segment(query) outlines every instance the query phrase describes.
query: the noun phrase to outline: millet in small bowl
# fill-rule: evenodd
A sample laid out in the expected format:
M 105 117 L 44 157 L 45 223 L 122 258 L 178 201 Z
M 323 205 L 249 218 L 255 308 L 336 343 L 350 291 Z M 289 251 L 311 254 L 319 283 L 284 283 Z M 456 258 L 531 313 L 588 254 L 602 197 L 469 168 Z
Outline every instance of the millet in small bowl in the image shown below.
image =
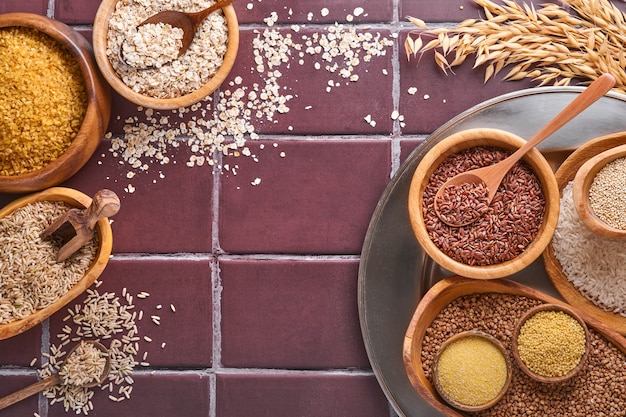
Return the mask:
M 583 368 L 589 349 L 589 337 L 586 323 L 572 309 L 558 304 L 542 304 L 531 309 L 524 314 L 517 323 L 514 330 L 512 340 L 512 350 L 514 358 L 524 373 L 537 381 L 547 383 L 561 383 L 575 376 Z

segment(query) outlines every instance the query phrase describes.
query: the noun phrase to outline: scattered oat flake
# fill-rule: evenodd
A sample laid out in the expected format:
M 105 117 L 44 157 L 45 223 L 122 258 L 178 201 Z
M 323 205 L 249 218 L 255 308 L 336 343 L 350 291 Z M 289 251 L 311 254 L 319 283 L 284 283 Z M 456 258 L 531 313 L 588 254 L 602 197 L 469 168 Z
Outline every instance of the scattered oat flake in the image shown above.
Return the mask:
M 320 14 L 321 12 L 321 16 L 325 17 L 329 15 L 329 9 L 327 8 L 322 8 Z
M 423 97 L 424 100 L 427 100 L 431 97 L 427 94 L 425 94 Z
M 408 89 L 408 93 L 411 95 L 412 95 L 416 94 L 417 90 L 417 88 L 415 87 L 411 87 Z
M 353 15 L 358 17 L 359 16 L 363 14 L 364 10 L 362 7 L 356 7 L 353 12 Z
M 251 185 L 256 186 L 260 184 L 261 183 L 261 179 L 257 177 L 256 179 L 251 182 Z

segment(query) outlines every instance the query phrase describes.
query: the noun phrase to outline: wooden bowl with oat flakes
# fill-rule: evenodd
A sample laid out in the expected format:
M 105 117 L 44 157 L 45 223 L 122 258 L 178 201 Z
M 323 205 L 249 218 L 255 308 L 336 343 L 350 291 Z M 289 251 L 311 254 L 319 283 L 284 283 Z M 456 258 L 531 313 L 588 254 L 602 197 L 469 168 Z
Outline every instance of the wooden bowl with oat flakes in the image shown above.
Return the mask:
M 488 208 L 475 223 L 460 227 L 452 227 L 443 223 L 434 212 L 434 195 L 445 180 L 458 173 L 498 162 L 523 145 L 523 139 L 509 132 L 497 129 L 480 128 L 466 130 L 453 134 L 436 144 L 424 157 L 416 169 L 409 189 L 408 202 L 409 217 L 414 234 L 426 253 L 435 261 L 450 272 L 476 279 L 492 279 L 506 277 L 522 270 L 539 257 L 552 238 L 559 214 L 559 194 L 556 180 L 550 165 L 537 149 L 533 149 L 509 171 Z
M 216 90 L 230 73 L 238 52 L 239 38 L 238 20 L 233 5 L 226 6 L 220 11 L 216 11 L 207 17 L 198 30 L 188 51 L 177 59 L 158 68 L 154 67 L 138 69 L 127 64 L 122 58 L 122 44 L 137 33 L 136 26 L 152 15 L 163 10 L 169 10 L 173 7 L 165 0 L 155 0 L 147 4 L 134 1 L 124 2 L 117 0 L 103 0 L 98 9 L 93 26 L 93 42 L 96 60 L 101 71 L 112 88 L 125 98 L 133 103 L 146 108 L 161 110 L 177 109 L 190 106 L 203 100 Z M 193 1 L 179 2 L 186 12 L 195 12 L 215 3 L 210 0 Z
M 3 69 L 0 75 L 0 109 L 5 117 L 2 126 L 3 136 L 0 140 L 0 193 L 23 193 L 37 191 L 59 184 L 77 173 L 91 157 L 101 142 L 109 122 L 111 101 L 110 89 L 99 72 L 94 60 L 91 45 L 81 34 L 63 23 L 34 14 L 26 13 L 0 14 L 0 37 L 2 44 L 0 59 Z
M 102 218 L 96 222 L 94 239 L 61 264 L 56 262 L 56 257 L 60 244 L 40 238 L 39 234 L 62 213 L 73 207 L 83 209 L 89 207 L 93 201 L 90 197 L 74 189 L 59 187 L 53 187 L 33 194 L 27 195 L 12 202 L 0 209 L 0 255 L 6 262 L 0 274 L 0 318 L 0 340 L 9 338 L 29 330 L 62 308 L 92 285 L 106 267 L 112 250 L 112 231 L 108 218 Z M 2 286 L 10 284 L 12 288 L 11 292 L 3 291 Z

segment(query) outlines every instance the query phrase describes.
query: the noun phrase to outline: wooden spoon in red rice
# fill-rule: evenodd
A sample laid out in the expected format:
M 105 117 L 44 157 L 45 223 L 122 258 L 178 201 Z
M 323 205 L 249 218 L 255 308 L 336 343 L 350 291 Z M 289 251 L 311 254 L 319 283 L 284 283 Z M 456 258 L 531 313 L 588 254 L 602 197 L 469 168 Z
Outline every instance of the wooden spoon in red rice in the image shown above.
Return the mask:
M 0 410 L 1 410 L 53 386 L 61 384 L 68 384 L 61 375 L 65 367 L 80 347 L 91 346 L 98 350 L 101 356 L 105 361 L 99 376 L 92 378 L 89 381 L 78 385 L 84 387 L 93 387 L 99 385 L 106 380 L 111 368 L 111 364 L 108 349 L 98 341 L 88 340 L 77 344 L 69 351 L 63 364 L 60 369 L 60 373 L 54 373 L 48 377 L 18 391 L 8 395 L 0 399 Z M 67 373 L 69 374 L 72 370 L 68 368 Z
M 535 146 L 551 135 L 600 98 L 614 86 L 615 78 L 609 74 L 603 74 L 591 84 L 554 118 L 520 148 L 507 158 L 495 164 L 461 173 L 447 180 L 436 193 L 434 204 L 434 209 L 441 221 L 453 227 L 465 226 L 474 222 L 480 217 L 481 210 L 477 210 L 470 204 L 459 205 L 459 209 L 455 209 L 449 205 L 452 200 L 461 201 L 465 199 L 452 196 L 456 192 L 462 192 L 481 205 L 489 205 L 504 177 L 514 164 Z M 488 192 L 481 193 L 486 188 Z M 466 184 L 470 184 L 469 188 Z

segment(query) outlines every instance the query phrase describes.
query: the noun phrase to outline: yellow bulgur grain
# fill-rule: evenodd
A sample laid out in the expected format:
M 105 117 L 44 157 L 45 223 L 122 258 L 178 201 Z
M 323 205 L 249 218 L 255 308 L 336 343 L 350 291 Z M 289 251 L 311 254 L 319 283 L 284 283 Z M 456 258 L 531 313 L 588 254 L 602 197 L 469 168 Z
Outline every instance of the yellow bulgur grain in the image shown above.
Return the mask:
M 448 345 L 439 357 L 437 364 L 437 372 L 439 385 L 449 398 L 461 404 L 468 406 L 479 406 L 487 403 L 497 397 L 502 390 L 506 383 L 508 374 L 506 359 L 499 348 L 490 341 L 484 338 L 476 336 L 467 336 L 454 341 Z
M 87 108 L 87 95 L 80 68 L 68 50 L 56 40 L 38 30 L 22 27 L 9 27 L 0 29 L 0 176 L 14 176 L 41 169 L 64 153 L 78 132 Z

